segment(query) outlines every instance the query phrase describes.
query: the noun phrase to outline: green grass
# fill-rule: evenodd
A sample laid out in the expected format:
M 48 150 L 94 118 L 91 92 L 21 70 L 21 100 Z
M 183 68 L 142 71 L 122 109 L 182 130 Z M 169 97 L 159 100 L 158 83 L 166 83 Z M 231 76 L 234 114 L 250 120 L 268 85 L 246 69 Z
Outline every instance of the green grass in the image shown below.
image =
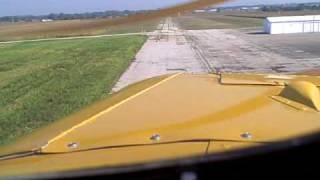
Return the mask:
M 263 12 L 259 11 L 255 12 L 230 12 L 208 13 L 190 13 L 180 17 L 172 18 L 178 24 L 180 28 L 188 30 L 207 29 L 228 29 L 243 28 L 258 27 L 262 27 L 264 18 L 272 16 L 295 16 L 306 15 L 319 14 L 320 12 L 319 10 L 304 10 L 300 11 L 291 11 L 269 12 Z
M 239 17 L 223 15 L 216 14 L 210 13 L 205 13 L 201 14 L 193 14 L 174 18 L 173 20 L 177 23 L 180 28 L 189 30 L 204 29 L 229 29 L 240 28 L 263 26 L 263 21 L 262 19 L 246 17 Z
M 146 36 L 128 36 L 124 37 L 111 37 L 91 39 L 50 41 L 42 42 L 34 42 L 0 45 L 0 146 L 13 142 L 18 138 L 32 132 L 38 128 L 47 125 L 107 96 L 113 85 L 127 68 L 137 52 L 146 40 Z
M 48 38 L 65 37 L 80 36 L 97 35 L 112 34 L 131 33 L 135 33 L 147 31 L 152 31 L 156 29 L 158 24 L 162 20 L 157 19 L 150 21 L 136 22 L 128 23 L 120 25 L 111 26 L 95 27 L 89 23 L 97 23 L 101 22 L 101 19 L 95 20 L 90 20 L 64 20 L 56 21 L 48 23 L 36 22 L 25 22 L 17 23 L 9 24 L 11 23 L 4 24 L 0 24 L 0 41 L 22 40 L 37 39 Z M 84 26 L 82 28 L 73 28 L 78 25 Z M 70 30 L 69 27 L 73 27 Z
M 320 10 L 299 10 L 295 11 L 282 11 L 264 12 L 259 11 L 255 12 L 229 12 L 221 13 L 228 16 L 240 17 L 259 18 L 263 19 L 267 17 L 282 16 L 296 16 L 311 15 L 315 15 L 320 14 Z

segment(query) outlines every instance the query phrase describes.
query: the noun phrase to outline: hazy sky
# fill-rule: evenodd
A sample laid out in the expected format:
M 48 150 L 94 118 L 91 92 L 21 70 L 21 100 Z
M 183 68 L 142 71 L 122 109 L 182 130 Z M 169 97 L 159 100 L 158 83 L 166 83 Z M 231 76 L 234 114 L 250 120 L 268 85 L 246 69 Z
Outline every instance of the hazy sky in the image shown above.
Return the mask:
M 127 9 L 131 10 L 146 9 L 154 9 L 163 7 L 183 2 L 187 2 L 189 0 L 0 0 L 0 16 L 23 15 L 36 15 L 54 13 L 58 13 L 62 12 L 65 13 L 88 12 L 96 11 L 115 10 L 123 10 Z M 244 5 L 265 4 L 276 3 L 299 2 L 307 2 L 318 1 L 316 0 L 236 0 L 233 2 L 225 4 L 228 5 Z

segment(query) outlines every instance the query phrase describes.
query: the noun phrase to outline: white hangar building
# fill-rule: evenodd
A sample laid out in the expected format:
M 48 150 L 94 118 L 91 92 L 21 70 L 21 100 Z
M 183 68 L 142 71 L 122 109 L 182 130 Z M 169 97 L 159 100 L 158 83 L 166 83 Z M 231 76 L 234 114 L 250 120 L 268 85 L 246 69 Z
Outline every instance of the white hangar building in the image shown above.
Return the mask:
M 293 16 L 273 17 L 267 17 L 264 22 L 264 31 L 269 34 L 278 34 L 299 33 L 305 33 L 320 32 L 320 15 L 311 15 L 307 16 Z

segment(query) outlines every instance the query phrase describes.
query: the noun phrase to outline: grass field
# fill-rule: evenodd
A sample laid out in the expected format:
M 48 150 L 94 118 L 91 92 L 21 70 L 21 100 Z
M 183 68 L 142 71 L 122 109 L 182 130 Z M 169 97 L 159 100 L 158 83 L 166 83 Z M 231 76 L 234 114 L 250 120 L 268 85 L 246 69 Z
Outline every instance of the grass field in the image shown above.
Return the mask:
M 177 17 L 173 18 L 173 21 L 177 23 L 180 28 L 188 30 L 205 29 L 225 29 L 240 28 L 251 27 L 262 26 L 263 20 L 261 19 L 244 17 L 240 17 L 230 16 L 218 14 L 203 13 L 201 14 L 191 14 L 179 17 Z
M 294 16 L 305 15 L 320 14 L 320 10 L 306 10 L 304 11 L 293 11 L 271 12 L 231 12 L 209 13 L 191 13 L 184 16 L 172 18 L 182 29 L 192 30 L 201 29 L 232 29 L 236 28 L 259 27 L 263 27 L 263 20 L 265 17 L 276 16 Z
M 302 10 L 298 11 L 284 11 L 266 12 L 230 12 L 222 13 L 227 16 L 242 17 L 258 18 L 262 18 L 263 19 L 266 17 L 283 16 L 294 16 L 311 15 L 316 15 L 320 14 L 320 10 Z
M 44 23 L 40 22 L 24 22 L 9 24 L 11 23 L 0 24 L 0 41 L 21 40 L 30 39 L 49 38 L 60 37 L 79 36 L 96 35 L 109 34 L 128 33 L 132 33 L 144 31 L 153 31 L 157 26 L 160 20 L 147 21 L 136 23 L 132 23 L 114 26 L 103 26 L 104 20 L 63 20 L 59 21 L 56 21 Z
M 10 143 L 20 137 L 32 132 L 36 129 L 68 115 L 106 96 L 120 76 L 127 68 L 137 52 L 146 40 L 146 36 L 125 36 L 121 37 L 113 37 L 72 40 L 49 41 L 45 42 L 21 43 L 0 45 L 0 145 L 4 145 Z

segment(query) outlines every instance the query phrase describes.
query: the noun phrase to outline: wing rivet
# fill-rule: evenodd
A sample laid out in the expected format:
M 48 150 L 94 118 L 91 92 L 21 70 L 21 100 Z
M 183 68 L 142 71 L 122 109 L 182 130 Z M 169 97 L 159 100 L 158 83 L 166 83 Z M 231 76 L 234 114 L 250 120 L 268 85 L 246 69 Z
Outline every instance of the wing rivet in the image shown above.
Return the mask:
M 79 144 L 75 142 L 72 142 L 68 144 L 67 147 L 71 149 L 75 149 L 79 147 Z
M 161 137 L 159 134 L 153 134 L 150 138 L 150 140 L 155 141 L 160 141 Z
M 252 137 L 253 137 L 251 133 L 247 132 L 246 132 L 242 134 L 241 133 L 241 137 L 244 139 L 252 139 Z

